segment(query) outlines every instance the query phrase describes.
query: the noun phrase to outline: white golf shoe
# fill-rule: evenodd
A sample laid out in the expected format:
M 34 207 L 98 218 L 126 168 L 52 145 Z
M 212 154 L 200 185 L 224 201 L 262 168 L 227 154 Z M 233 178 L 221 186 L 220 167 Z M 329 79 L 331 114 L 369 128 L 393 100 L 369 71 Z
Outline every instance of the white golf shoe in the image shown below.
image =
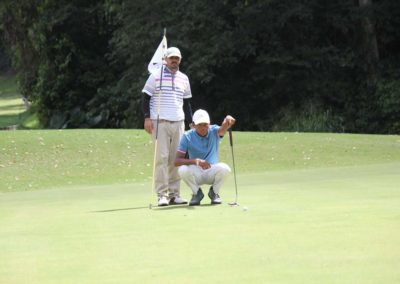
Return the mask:
M 174 196 L 176 197 L 172 197 L 169 202 L 169 205 L 178 205 L 187 204 L 187 200 L 184 199 L 179 196 Z
M 168 205 L 168 201 L 166 197 L 165 196 L 161 196 L 160 198 L 159 196 L 158 202 L 158 206 L 166 206 Z

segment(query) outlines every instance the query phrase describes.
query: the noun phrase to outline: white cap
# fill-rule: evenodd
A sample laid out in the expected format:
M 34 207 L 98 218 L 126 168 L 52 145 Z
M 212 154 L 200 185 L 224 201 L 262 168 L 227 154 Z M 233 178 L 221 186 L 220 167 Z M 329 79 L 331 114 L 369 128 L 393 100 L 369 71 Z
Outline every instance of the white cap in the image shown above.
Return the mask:
M 166 53 L 166 57 L 168 58 L 174 56 L 181 58 L 182 58 L 181 53 L 179 49 L 175 47 L 171 47 L 167 49 Z
M 193 114 L 193 121 L 195 125 L 202 124 L 200 123 L 205 123 L 210 124 L 210 119 L 209 115 L 206 110 L 200 109 Z

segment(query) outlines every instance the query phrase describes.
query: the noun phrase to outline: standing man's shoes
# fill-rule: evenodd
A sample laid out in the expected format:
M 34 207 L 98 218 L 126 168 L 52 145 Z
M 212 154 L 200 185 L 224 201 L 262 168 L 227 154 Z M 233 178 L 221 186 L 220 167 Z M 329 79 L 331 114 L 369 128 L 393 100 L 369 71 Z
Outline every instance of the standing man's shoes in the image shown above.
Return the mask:
M 165 196 L 161 196 L 160 198 L 159 196 L 158 202 L 158 206 L 166 206 L 168 205 L 168 201 L 166 197 Z
M 201 189 L 202 188 L 199 188 L 197 194 L 193 194 L 189 204 L 189 206 L 193 206 L 200 205 L 201 200 L 204 198 L 204 195 Z
M 176 197 L 172 197 L 169 202 L 169 205 L 178 205 L 187 204 L 187 200 L 184 199 L 179 196 L 174 196 Z

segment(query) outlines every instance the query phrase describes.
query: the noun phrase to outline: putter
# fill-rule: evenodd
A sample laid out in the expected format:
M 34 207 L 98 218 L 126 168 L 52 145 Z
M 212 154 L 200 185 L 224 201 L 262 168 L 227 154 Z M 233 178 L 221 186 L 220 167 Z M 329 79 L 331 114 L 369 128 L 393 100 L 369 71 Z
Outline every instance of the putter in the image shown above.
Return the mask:
M 235 164 L 233 148 L 232 130 L 231 128 L 227 131 L 229 131 L 229 135 L 231 150 L 233 165 L 234 174 L 235 190 L 235 200 L 236 201 L 227 203 L 231 206 L 239 206 L 238 201 L 237 203 L 238 197 L 238 193 L 237 186 L 236 175 Z

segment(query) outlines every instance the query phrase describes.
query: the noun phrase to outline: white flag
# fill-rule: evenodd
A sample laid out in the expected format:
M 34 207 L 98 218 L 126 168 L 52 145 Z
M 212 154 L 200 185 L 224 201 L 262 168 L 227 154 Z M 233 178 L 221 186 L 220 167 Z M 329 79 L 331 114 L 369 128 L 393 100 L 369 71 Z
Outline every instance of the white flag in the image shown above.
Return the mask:
M 165 55 L 167 48 L 167 40 L 165 35 L 164 35 L 162 40 L 154 54 L 148 66 L 148 70 L 150 73 L 154 73 L 155 71 L 159 70 L 164 62 Z

